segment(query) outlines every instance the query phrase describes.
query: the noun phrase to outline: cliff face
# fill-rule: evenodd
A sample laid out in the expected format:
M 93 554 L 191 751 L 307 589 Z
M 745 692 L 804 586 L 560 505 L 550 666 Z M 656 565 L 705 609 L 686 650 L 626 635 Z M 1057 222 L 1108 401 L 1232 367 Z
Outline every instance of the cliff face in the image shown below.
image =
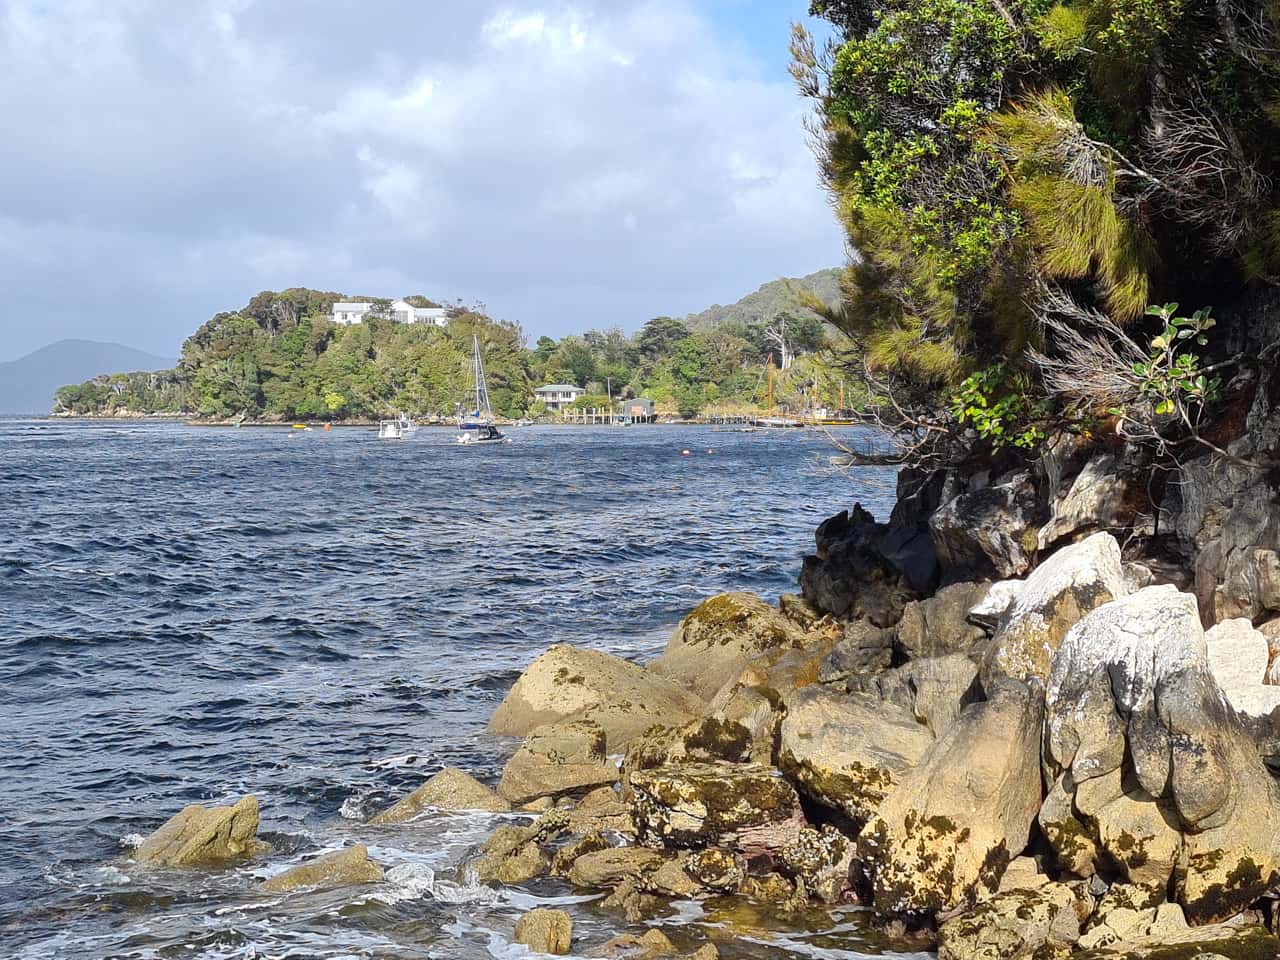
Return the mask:
M 939 584 L 1023 576 L 1053 550 L 1103 530 L 1121 542 L 1130 574 L 1143 582 L 1168 582 L 1195 593 L 1204 625 L 1242 616 L 1258 624 L 1280 616 L 1280 361 L 1280 294 L 1265 291 L 1239 303 L 1220 321 L 1224 388 L 1203 437 L 1212 446 L 1188 442 L 1170 459 L 1158 459 L 1149 447 L 1122 440 L 1104 423 L 1094 435 L 1059 437 L 1032 463 L 1008 457 L 976 458 L 940 472 L 902 471 L 898 481 L 898 503 L 888 523 L 880 524 L 856 508 L 852 517 L 833 517 L 818 530 L 816 555 L 807 560 L 801 583 L 807 598 L 825 610 L 831 585 L 852 577 L 862 581 L 870 567 L 881 571 L 875 579 L 896 595 L 883 601 L 901 606 L 903 589 L 924 596 Z

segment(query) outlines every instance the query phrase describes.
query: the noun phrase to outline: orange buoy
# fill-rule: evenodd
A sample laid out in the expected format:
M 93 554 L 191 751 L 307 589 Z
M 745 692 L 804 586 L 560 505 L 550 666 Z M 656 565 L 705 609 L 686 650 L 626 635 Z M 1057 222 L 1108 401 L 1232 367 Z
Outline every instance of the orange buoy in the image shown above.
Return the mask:
M 691 454 L 691 450 L 690 450 L 686 448 L 681 451 L 682 456 L 688 456 Z
M 332 426 L 331 423 L 326 422 L 323 426 L 324 431 L 330 431 Z

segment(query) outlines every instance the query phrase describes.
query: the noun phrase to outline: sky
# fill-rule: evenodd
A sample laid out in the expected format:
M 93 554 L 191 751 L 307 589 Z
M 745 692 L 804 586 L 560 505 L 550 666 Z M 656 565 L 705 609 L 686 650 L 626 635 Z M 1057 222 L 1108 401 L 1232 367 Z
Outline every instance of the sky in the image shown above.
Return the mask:
M 175 357 L 184 338 L 215 312 L 238 308 L 260 290 L 301 286 L 373 296 L 409 295 L 483 303 L 491 315 L 520 323 L 531 340 L 619 324 L 630 332 L 655 315 L 681 315 L 735 300 L 777 277 L 802 275 L 841 262 L 844 248 L 807 145 L 802 121 L 806 110 L 786 72 L 789 23 L 805 16 L 808 0 L 193 0 L 0 0 L 0 120 L 7 135 L 0 157 L 0 361 L 68 336 L 113 341 Z

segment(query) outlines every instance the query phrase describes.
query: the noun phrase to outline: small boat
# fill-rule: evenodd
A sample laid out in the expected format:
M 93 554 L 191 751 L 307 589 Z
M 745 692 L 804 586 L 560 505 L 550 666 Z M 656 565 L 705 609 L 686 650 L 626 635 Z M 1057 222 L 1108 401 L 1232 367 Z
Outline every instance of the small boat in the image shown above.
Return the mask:
M 416 433 L 417 427 L 413 420 L 402 412 L 394 419 L 386 419 L 379 422 L 378 438 L 382 440 L 404 440 L 411 439 Z
M 512 442 L 494 424 L 490 400 L 477 336 L 473 335 L 473 390 L 470 399 L 474 401 L 472 412 L 459 417 L 457 443 L 470 446 L 479 445 L 492 445 Z

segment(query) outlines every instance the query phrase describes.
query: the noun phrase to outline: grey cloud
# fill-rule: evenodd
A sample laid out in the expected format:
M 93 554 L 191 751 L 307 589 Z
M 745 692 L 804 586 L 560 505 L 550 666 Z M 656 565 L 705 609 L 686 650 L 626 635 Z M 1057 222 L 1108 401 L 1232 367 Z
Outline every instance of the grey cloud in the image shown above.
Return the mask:
M 0 158 L 0 279 L 15 310 L 5 318 L 6 349 L 16 354 L 59 336 L 107 336 L 166 353 L 213 311 L 237 305 L 259 289 L 299 285 L 354 291 L 483 298 L 495 313 L 520 322 L 533 337 L 617 322 L 632 328 L 658 312 L 678 313 L 732 298 L 777 275 L 813 270 L 838 258 L 840 242 L 805 148 L 798 101 L 785 76 L 763 75 L 695 4 L 682 1 L 472 3 L 210 0 L 177 4 L 155 0 L 0 1 L 0 119 L 18 135 Z M 38 310 L 46 321 L 34 329 L 24 318 Z

